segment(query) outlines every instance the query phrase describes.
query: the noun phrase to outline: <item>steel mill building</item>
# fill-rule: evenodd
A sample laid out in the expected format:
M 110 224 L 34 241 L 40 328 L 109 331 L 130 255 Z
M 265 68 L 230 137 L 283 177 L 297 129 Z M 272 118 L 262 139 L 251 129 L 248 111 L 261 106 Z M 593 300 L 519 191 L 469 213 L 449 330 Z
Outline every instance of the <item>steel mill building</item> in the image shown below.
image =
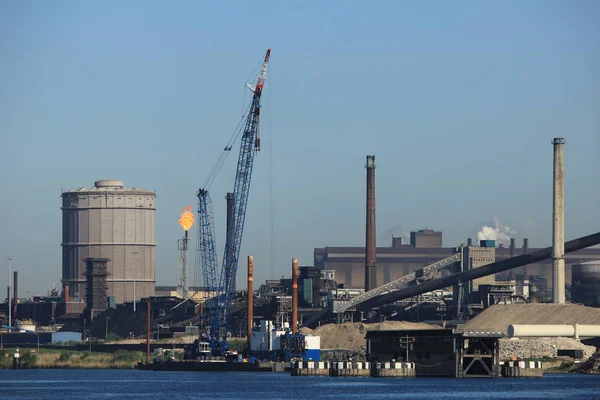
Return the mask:
M 376 247 L 376 286 L 392 281 L 430 264 L 445 258 L 453 254 L 454 247 L 442 247 L 442 232 L 426 229 L 410 233 L 410 243 L 406 244 L 402 242 L 401 238 L 392 238 L 391 247 Z M 314 266 L 326 270 L 335 270 L 335 282 L 351 289 L 363 289 L 365 282 L 365 247 L 326 247 L 314 249 Z M 526 276 L 537 284 L 542 296 L 552 297 L 552 260 L 548 259 L 541 262 L 529 265 L 505 272 L 497 278 L 502 279 L 510 277 Z M 600 248 L 588 248 L 565 255 L 565 273 L 567 286 L 571 286 L 572 272 L 575 281 L 579 281 L 580 272 L 582 268 L 579 264 L 596 260 L 600 260 Z M 528 247 L 528 239 L 524 239 L 522 247 L 517 248 L 513 238 L 509 246 L 500 246 L 493 249 L 493 254 L 489 260 L 482 260 L 481 265 L 523 254 L 541 249 Z M 594 271 L 597 281 L 600 282 L 600 266 Z M 475 250 L 480 243 L 473 243 L 469 238 L 468 242 Z M 599 263 L 589 263 L 588 270 Z M 600 304 L 600 293 L 598 300 Z
M 84 298 L 87 286 L 86 261 L 95 260 L 106 266 L 106 283 L 101 283 L 99 295 L 106 297 L 118 304 L 154 295 L 155 287 L 155 225 L 156 193 L 145 189 L 124 187 L 124 182 L 116 180 L 100 180 L 95 182 L 92 188 L 71 189 L 62 193 L 62 214 L 63 218 L 62 243 L 62 283 L 72 297 Z

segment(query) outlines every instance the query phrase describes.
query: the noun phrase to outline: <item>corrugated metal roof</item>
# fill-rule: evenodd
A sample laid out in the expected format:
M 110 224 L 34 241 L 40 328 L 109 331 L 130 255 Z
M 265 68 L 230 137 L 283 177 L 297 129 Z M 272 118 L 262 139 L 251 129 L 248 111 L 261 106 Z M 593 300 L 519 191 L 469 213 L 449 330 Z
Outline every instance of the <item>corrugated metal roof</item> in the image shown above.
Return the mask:
M 600 325 L 600 309 L 588 307 L 576 304 L 497 304 L 490 307 L 485 310 L 475 318 L 455 330 L 458 332 L 471 331 L 500 332 L 507 334 L 507 327 L 512 324 L 545 325 L 563 324 L 572 325 L 576 324 L 585 325 Z

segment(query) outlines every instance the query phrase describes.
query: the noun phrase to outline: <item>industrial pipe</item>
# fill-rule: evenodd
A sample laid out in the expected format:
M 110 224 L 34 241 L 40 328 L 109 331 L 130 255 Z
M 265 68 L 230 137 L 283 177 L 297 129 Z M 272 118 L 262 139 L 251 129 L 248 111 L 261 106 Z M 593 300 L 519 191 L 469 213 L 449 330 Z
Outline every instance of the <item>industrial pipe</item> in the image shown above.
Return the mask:
M 574 325 L 575 331 L 575 338 L 584 337 L 600 337 L 600 325 L 582 325 L 576 324 Z
M 553 266 L 553 303 L 565 304 L 565 273 L 564 256 L 565 252 L 564 245 L 564 146 L 565 140 L 562 138 L 555 138 L 552 142 L 554 149 L 553 191 L 553 250 L 552 254 Z
M 509 337 L 571 337 L 575 336 L 575 328 L 571 325 L 509 325 L 507 331 Z
M 253 328 L 253 256 L 248 256 L 247 260 L 248 264 L 247 289 L 248 296 L 247 297 L 247 350 L 249 355 L 251 347 L 251 340 Z
M 298 273 L 298 261 L 295 257 L 292 261 L 292 332 L 293 334 L 297 333 L 298 325 L 298 283 L 297 279 Z
M 416 295 L 441 289 L 462 282 L 467 282 L 471 280 L 505 271 L 522 266 L 538 262 L 551 257 L 553 248 L 549 247 L 529 254 L 525 254 L 486 265 L 442 278 L 433 280 L 401 290 L 381 295 L 367 301 L 360 306 L 363 311 L 367 309 L 405 299 Z M 569 241 L 565 243 L 565 254 L 600 244 L 600 232 Z
M 583 337 L 600 337 L 600 325 L 582 325 L 577 324 L 573 325 L 509 325 L 507 331 L 509 337 L 572 337 L 576 338 Z

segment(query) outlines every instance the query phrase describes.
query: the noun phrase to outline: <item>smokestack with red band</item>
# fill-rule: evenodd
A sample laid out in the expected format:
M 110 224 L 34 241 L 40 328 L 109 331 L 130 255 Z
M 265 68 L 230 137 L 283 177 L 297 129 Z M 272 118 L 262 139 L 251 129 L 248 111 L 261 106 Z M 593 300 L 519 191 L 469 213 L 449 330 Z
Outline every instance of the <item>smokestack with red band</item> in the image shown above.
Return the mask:
M 298 261 L 295 257 L 292 261 L 292 333 L 297 333 L 298 319 L 298 283 L 297 279 L 298 275 Z

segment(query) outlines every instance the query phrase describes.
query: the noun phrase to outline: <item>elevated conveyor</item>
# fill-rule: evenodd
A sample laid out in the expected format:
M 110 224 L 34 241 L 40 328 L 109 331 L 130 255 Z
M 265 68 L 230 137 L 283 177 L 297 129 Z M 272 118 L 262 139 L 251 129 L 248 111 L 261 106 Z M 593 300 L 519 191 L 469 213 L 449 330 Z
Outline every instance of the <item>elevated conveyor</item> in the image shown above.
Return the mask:
M 354 300 L 353 306 L 361 305 L 362 311 L 408 298 L 414 296 L 462 283 L 486 276 L 495 274 L 550 258 L 552 254 L 552 246 L 532 253 L 521 255 L 462 272 L 456 273 L 446 277 L 429 281 L 416 285 L 395 290 L 388 290 L 384 293 L 372 296 L 368 293 L 381 289 L 377 288 L 362 295 L 362 300 Z M 589 247 L 600 244 L 600 232 L 565 242 L 565 254 L 573 252 Z M 311 317 L 304 325 L 313 328 L 315 324 L 333 311 L 333 306 L 330 305 Z M 344 309 L 344 305 L 340 305 L 337 310 Z M 447 260 L 455 255 L 439 262 Z M 381 287 L 392 284 L 392 282 Z

